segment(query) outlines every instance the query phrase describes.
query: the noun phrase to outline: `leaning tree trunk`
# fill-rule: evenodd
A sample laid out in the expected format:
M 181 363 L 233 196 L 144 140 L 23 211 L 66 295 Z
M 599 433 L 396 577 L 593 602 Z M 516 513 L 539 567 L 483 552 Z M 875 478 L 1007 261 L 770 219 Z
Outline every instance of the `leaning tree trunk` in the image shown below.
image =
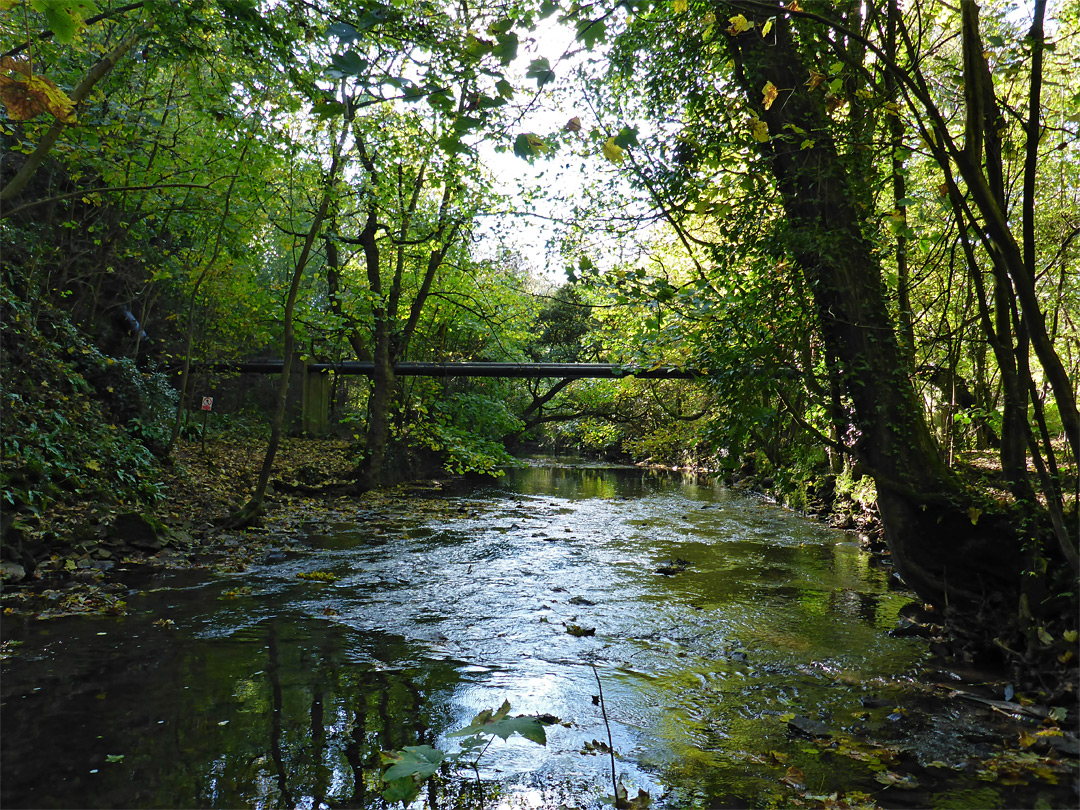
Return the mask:
M 739 85 L 768 128 L 770 139 L 761 146 L 782 197 L 790 233 L 790 249 L 813 292 L 816 312 L 829 355 L 837 357 L 841 382 L 852 401 L 859 438 L 855 451 L 872 472 L 878 491 L 878 503 L 893 561 L 904 580 L 924 599 L 939 605 L 978 605 L 998 594 L 1014 601 L 1020 589 L 1021 558 L 1015 538 L 1006 521 L 985 516 L 986 504 L 962 487 L 940 457 L 910 379 L 906 354 L 901 349 L 889 313 L 880 263 L 862 229 L 863 217 L 853 205 L 852 183 L 837 148 L 824 100 L 825 88 L 806 90 L 807 67 L 799 56 L 788 21 L 780 14 L 767 41 L 759 27 L 727 37 Z M 780 97 L 766 110 L 761 93 L 768 82 L 780 90 Z

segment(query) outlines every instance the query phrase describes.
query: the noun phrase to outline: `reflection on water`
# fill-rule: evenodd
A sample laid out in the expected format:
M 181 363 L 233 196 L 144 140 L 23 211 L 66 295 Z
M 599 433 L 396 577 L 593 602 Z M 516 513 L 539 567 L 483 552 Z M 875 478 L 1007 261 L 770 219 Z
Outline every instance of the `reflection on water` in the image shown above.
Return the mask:
M 560 717 L 543 748 L 517 738 L 491 746 L 480 767 L 488 807 L 594 806 L 610 789 L 609 758 L 595 755 L 594 740 L 607 740 L 593 669 L 601 677 L 620 780 L 662 798 L 657 806 L 764 806 L 784 800 L 777 769 L 761 757 L 772 750 L 796 757 L 816 792 L 880 789 L 864 762 L 810 756 L 788 735 L 785 717 L 802 714 L 863 737 L 912 744 L 929 724 L 885 719 L 926 657 L 924 643 L 885 635 L 908 596 L 888 588 L 888 572 L 875 567 L 847 536 L 698 479 L 631 469 L 532 465 L 491 486 L 444 498 L 434 493 L 361 512 L 352 521 L 310 525 L 311 553 L 232 578 L 132 597 L 129 617 L 5 625 L 5 634 L 25 639 L 27 654 L 10 663 L 3 682 L 3 807 L 379 807 L 379 752 L 412 745 L 452 746 L 445 735 L 508 698 L 517 713 L 550 713 Z M 472 781 L 445 773 L 416 806 L 476 807 Z M 933 758 L 963 757 L 971 740 L 940 738 Z M 298 580 L 295 574 L 319 570 L 337 574 L 332 584 Z M 592 636 L 570 636 L 569 624 L 596 630 Z M 859 701 L 870 696 L 883 708 L 867 710 Z
M 60 649 L 29 667 L 35 678 L 26 693 L 14 694 L 13 684 L 5 683 L 3 714 L 3 807 L 272 807 L 365 806 L 376 797 L 380 749 L 430 743 L 447 720 L 445 702 L 460 679 L 454 664 L 427 661 L 421 669 L 410 665 L 416 654 L 402 639 L 351 632 L 328 622 L 297 618 L 263 620 L 225 639 L 178 638 L 172 631 L 144 627 L 131 639 L 126 621 L 84 620 L 93 632 L 55 622 L 49 633 L 62 637 L 76 634 L 77 649 Z M 154 605 L 175 615 L 177 606 Z

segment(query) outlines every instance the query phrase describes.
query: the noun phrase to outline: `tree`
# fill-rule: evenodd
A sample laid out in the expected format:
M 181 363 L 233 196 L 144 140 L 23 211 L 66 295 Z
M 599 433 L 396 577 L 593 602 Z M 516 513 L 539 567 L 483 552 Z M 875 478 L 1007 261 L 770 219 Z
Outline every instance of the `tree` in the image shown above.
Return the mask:
M 830 441 L 857 457 L 872 472 L 893 558 L 906 581 L 927 600 L 940 605 L 979 607 L 1003 599 L 1012 606 L 1038 579 L 1021 573 L 1040 569 L 1041 554 L 1076 566 L 1076 550 L 1063 527 L 1062 490 L 1048 471 L 1041 489 L 1050 508 L 1044 512 L 1033 497 L 1018 497 L 1014 507 L 1004 508 L 964 485 L 941 457 L 912 384 L 911 352 L 897 333 L 896 294 L 887 285 L 871 183 L 879 175 L 871 158 L 873 138 L 883 119 L 902 113 L 893 96 L 912 111 L 911 122 L 930 121 L 922 134 L 947 183 L 965 232 L 988 235 L 981 245 L 999 289 L 1016 291 L 1016 308 L 1006 295 L 996 329 L 981 315 L 983 331 L 993 345 L 1004 323 L 1021 339 L 998 357 L 999 366 L 1024 370 L 1014 388 L 1029 405 L 1032 386 L 1023 353 L 1029 340 L 1044 370 L 1075 458 L 1075 404 L 1072 385 L 1042 323 L 1040 302 L 1033 286 L 1036 244 L 1026 254 L 1010 230 L 1010 221 L 1028 222 L 1035 201 L 1023 198 L 1012 221 L 986 179 L 1003 173 L 1001 154 L 973 144 L 977 137 L 984 144 L 998 129 L 986 123 L 986 96 L 972 96 L 971 86 L 987 93 L 989 80 L 970 6 L 958 28 L 966 41 L 968 147 L 959 146 L 919 61 L 922 44 L 898 16 L 876 6 L 827 8 L 816 14 L 759 2 L 734 2 L 717 9 L 697 5 L 641 7 L 625 31 L 626 51 L 664 42 L 662 53 L 638 63 L 654 104 L 672 111 L 682 130 L 673 149 L 671 129 L 659 130 L 672 161 L 668 170 L 656 164 L 639 168 L 639 182 L 670 215 L 686 221 L 686 204 L 674 196 L 733 159 L 721 149 L 754 147 L 759 169 L 771 177 L 782 214 L 782 251 L 798 270 L 814 315 L 812 339 L 818 338 L 829 381 L 837 386 L 832 413 L 845 413 L 850 424 Z M 1039 62 L 1035 59 L 1030 77 L 1032 106 L 1025 118 L 1026 148 L 1025 179 L 1037 173 Z M 1017 406 L 1032 459 L 1051 458 L 1052 444 L 1029 426 L 1026 407 Z M 1025 546 L 1023 537 L 1052 522 L 1057 543 Z M 1029 38 L 1036 50 L 1042 40 L 1041 8 Z M 886 44 L 894 40 L 904 60 L 890 59 Z M 741 118 L 741 138 L 717 123 L 737 124 Z M 968 258 L 969 271 L 981 273 L 980 262 Z M 692 70 L 679 54 L 692 56 Z M 753 152 L 743 151 L 753 167 Z

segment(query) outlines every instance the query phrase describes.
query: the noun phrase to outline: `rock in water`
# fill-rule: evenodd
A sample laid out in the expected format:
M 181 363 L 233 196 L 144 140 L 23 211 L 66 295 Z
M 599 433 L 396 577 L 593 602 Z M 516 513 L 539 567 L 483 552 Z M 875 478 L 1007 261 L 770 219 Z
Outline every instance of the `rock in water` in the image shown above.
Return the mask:
M 804 716 L 797 716 L 789 720 L 787 725 L 789 730 L 813 738 L 831 737 L 831 733 L 828 726 L 823 722 Z

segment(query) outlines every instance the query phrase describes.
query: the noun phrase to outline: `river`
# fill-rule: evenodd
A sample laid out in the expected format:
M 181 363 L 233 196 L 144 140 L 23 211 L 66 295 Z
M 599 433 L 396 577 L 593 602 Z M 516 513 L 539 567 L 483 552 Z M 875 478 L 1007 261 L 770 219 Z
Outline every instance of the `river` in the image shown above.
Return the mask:
M 516 736 L 491 744 L 474 770 L 444 768 L 415 803 L 415 807 L 595 808 L 612 789 L 610 737 L 617 780 L 632 796 L 647 790 L 655 807 L 777 807 L 846 801 L 848 807 L 1048 807 L 1075 800 L 1067 779 L 1029 777 L 1011 785 L 976 773 L 972 755 L 991 756 L 1004 731 L 935 688 L 927 641 L 888 635 L 911 595 L 898 587 L 890 569 L 861 550 L 855 538 L 702 478 L 632 468 L 535 460 L 494 483 L 453 489 L 436 483 L 411 489 L 406 497 L 350 505 L 342 502 L 286 540 L 299 550 L 231 577 L 188 571 L 162 573 L 129 595 L 127 616 L 5 623 L 5 637 L 22 641 L 22 654 L 6 663 L 2 689 L 2 802 L 3 807 L 380 808 L 380 752 L 426 744 L 453 751 L 451 732 L 509 700 L 512 714 L 550 714 L 545 747 Z M 299 578 L 326 571 L 333 582 Z

